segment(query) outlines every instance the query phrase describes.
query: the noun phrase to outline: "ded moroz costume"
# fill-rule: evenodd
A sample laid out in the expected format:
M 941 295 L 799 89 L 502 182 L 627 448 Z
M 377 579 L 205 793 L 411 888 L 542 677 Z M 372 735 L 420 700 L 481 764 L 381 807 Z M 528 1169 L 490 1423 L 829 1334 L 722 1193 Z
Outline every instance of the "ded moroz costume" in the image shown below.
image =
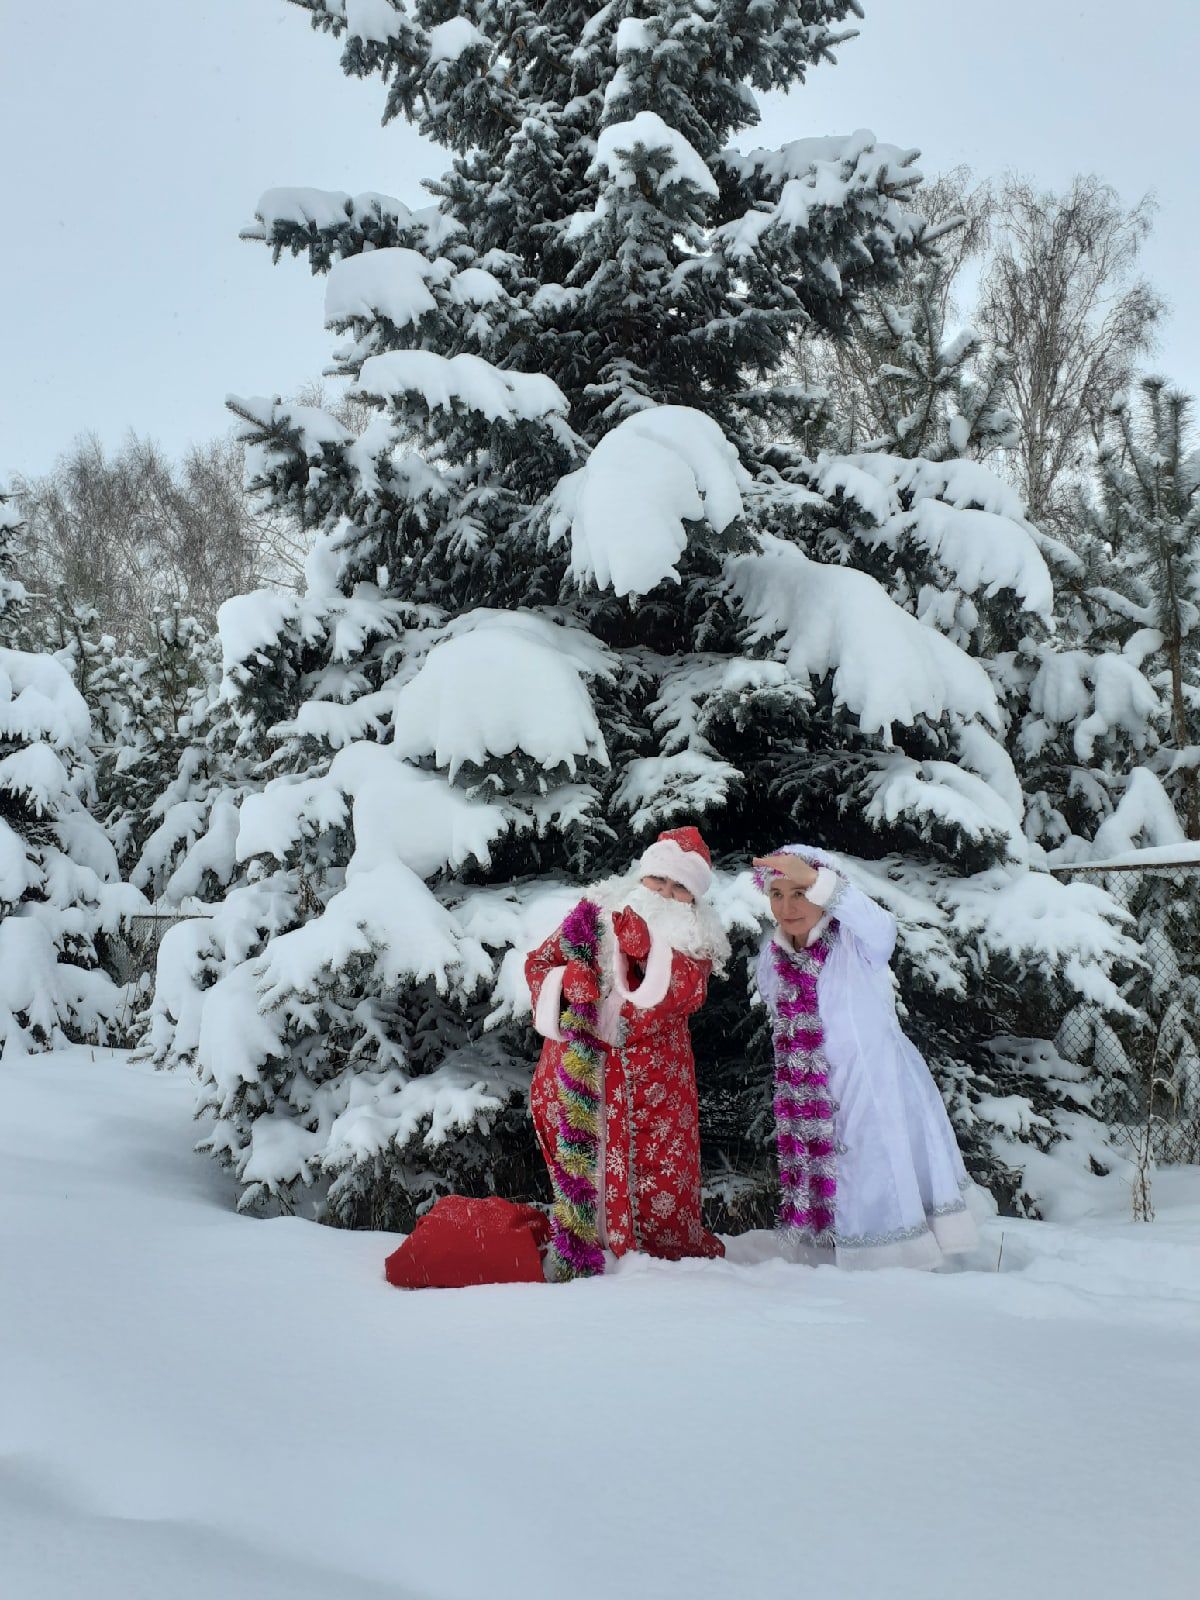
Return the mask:
M 665 1258 L 723 1255 L 723 1245 L 702 1225 L 697 1095 L 688 1019 L 704 1002 L 710 973 L 725 963 L 730 948 L 714 912 L 702 899 L 712 879 L 709 852 L 695 827 L 664 832 L 643 854 L 630 875 L 602 883 L 584 893 L 599 909 L 598 982 L 564 958 L 562 928 L 529 954 L 526 965 L 536 1027 L 545 1039 L 531 1089 L 531 1108 L 541 1152 L 554 1176 L 559 1132 L 559 1098 L 566 1041 L 560 1027 L 565 1005 L 575 1001 L 596 1005 L 594 1035 L 600 1046 L 596 1227 L 599 1243 L 618 1255 L 632 1249 Z M 683 885 L 694 897 L 693 905 L 665 898 L 641 884 L 648 877 Z

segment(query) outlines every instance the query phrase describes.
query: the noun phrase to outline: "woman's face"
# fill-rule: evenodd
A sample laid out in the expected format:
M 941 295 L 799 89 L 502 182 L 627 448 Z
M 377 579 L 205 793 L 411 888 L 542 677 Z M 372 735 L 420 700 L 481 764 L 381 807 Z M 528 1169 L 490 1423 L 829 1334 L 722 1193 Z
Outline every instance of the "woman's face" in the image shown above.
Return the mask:
M 690 904 L 694 903 L 694 897 L 688 889 L 668 878 L 654 875 L 641 877 L 641 885 L 664 898 Z
M 822 908 L 807 899 L 802 888 L 782 878 L 776 878 L 769 887 L 769 901 L 773 917 L 785 934 L 797 945 L 802 945 L 823 914 Z

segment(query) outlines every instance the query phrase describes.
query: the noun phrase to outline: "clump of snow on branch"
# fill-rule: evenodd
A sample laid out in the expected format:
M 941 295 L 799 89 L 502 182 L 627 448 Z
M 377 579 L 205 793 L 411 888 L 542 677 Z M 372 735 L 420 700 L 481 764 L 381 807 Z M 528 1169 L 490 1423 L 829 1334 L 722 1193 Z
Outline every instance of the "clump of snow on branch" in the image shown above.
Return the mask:
M 825 213 L 835 217 L 856 202 L 872 204 L 897 237 L 913 236 L 920 226 L 919 218 L 907 216 L 884 192 L 888 182 L 914 189 L 922 177 L 914 164 L 919 152 L 881 143 L 866 129 L 850 135 L 800 139 L 773 150 L 760 149 L 744 154 L 732 149 L 722 152 L 719 163 L 761 197 L 744 215 L 716 230 L 716 238 L 732 261 L 754 255 L 769 234 L 807 234 Z M 824 264 L 829 273 L 838 271 L 831 261 Z
M 812 563 L 793 546 L 771 536 L 763 536 L 761 553 L 731 558 L 727 564 L 727 583 L 751 625 L 752 640 L 777 639 L 776 654 L 796 677 L 819 679 L 832 674 L 835 699 L 856 714 L 864 731 L 889 735 L 892 724 L 911 725 L 920 715 L 936 720 L 947 714 L 966 719 L 977 717 L 998 727 L 999 713 L 993 688 L 982 666 L 937 632 L 922 625 L 892 601 L 874 579 L 855 570 Z
M 1107 860 L 1147 848 L 1183 846 L 1187 838 L 1171 800 L 1157 775 L 1145 767 L 1136 767 L 1125 778 L 1123 793 L 1113 812 L 1102 822 L 1095 835 L 1091 853 L 1096 860 Z
M 427 58 L 430 64 L 458 61 L 469 49 L 488 46 L 486 38 L 468 17 L 458 15 L 428 29 L 429 46 Z
M 1006 958 L 1016 970 L 1036 970 L 1047 978 L 1064 980 L 1075 993 L 1115 1014 L 1134 1015 L 1110 973 L 1116 964 L 1137 965 L 1139 955 L 1132 920 L 1099 885 L 1078 881 L 1062 881 L 1045 872 L 1007 873 L 996 870 L 940 884 L 939 896 L 949 908 L 955 933 L 976 940 L 986 956 Z
M 1043 738 L 1065 726 L 1073 728 L 1072 741 L 1076 756 L 1083 763 L 1091 762 L 1098 739 L 1116 732 L 1124 733 L 1136 749 L 1146 749 L 1159 702 L 1157 694 L 1133 660 L 1123 655 L 1074 649 L 1045 653 L 1030 689 L 1030 703 L 1035 717 L 1022 732 L 1022 743 L 1032 752 Z
M 394 747 L 361 741 L 338 751 L 324 776 L 308 779 L 278 778 L 242 803 L 236 850 L 239 861 L 266 854 L 285 862 L 302 841 L 351 824 L 356 847 L 346 876 L 384 871 L 393 860 L 424 878 L 473 860 L 487 865 L 491 845 L 512 823 L 512 814 L 501 806 L 471 799 L 447 785 L 440 777 L 409 765 Z
M 795 715 L 811 704 L 812 697 L 808 687 L 797 682 L 782 662 L 749 658 L 695 654 L 681 666 L 672 666 L 660 679 L 658 697 L 649 708 L 664 752 L 671 752 L 683 747 L 710 755 L 714 753 L 706 732 L 715 713 L 730 711 L 748 713 L 756 701 L 787 702 Z
M 543 374 L 508 371 L 467 352 L 448 357 L 426 350 L 402 350 L 373 355 L 365 361 L 357 384 L 352 392 L 365 397 L 388 400 L 405 395 L 417 395 L 431 411 L 458 407 L 477 412 L 489 420 L 513 424 L 566 416 L 570 404 L 554 381 Z
M 343 0 L 342 10 L 349 33 L 367 42 L 386 45 L 395 37 L 408 30 L 409 25 L 406 8 L 400 0 Z
M 931 820 L 956 829 L 974 844 L 1000 840 L 1010 861 L 1027 862 L 1030 849 L 1021 828 L 1021 819 L 984 779 L 950 762 L 930 760 L 916 761 L 895 751 L 879 755 L 865 783 L 869 799 L 864 816 L 881 831 L 904 817 L 921 824 Z
M 483 767 L 489 757 L 503 757 L 522 751 L 547 770 L 563 766 L 573 773 L 581 760 L 608 765 L 608 755 L 586 682 L 588 676 L 612 674 L 608 652 L 583 630 L 559 625 L 535 613 L 490 611 L 482 608 L 451 624 L 428 654 L 418 672 L 396 695 L 392 721 L 394 748 L 412 760 L 428 756 L 453 779 L 464 762 Z
M 712 418 L 685 406 L 650 407 L 627 418 L 602 438 L 583 467 L 560 480 L 549 509 L 551 543 L 571 534 L 571 574 L 579 584 L 613 589 L 619 597 L 644 594 L 666 579 L 678 582 L 677 565 L 687 546 L 687 524 L 704 521 L 719 535 L 743 512 L 742 492 L 749 480 L 735 449 Z
M 277 642 L 281 626 L 295 615 L 297 603 L 294 597 L 276 591 L 260 590 L 247 594 L 233 597 L 223 603 L 218 610 L 218 628 L 222 651 L 223 672 L 227 676 L 238 666 Z
M 333 264 L 325 283 L 325 325 L 338 328 L 356 321 L 371 321 L 381 315 L 399 329 L 418 322 L 421 317 L 436 310 L 437 302 L 427 284 L 447 281 L 452 273 L 448 263 L 431 261 L 415 250 L 393 247 L 348 257 Z
M 500 886 L 468 889 L 454 905 L 454 913 L 465 933 L 497 957 L 491 981 L 491 1007 L 484 1024 L 490 1031 L 505 1022 L 527 1016 L 532 1008 L 524 971 L 525 954 L 543 941 L 558 926 L 579 899 L 579 888 L 556 880 L 537 879 Z
M 641 111 L 632 119 L 607 125 L 598 135 L 592 173 L 605 173 L 618 188 L 635 189 L 646 166 L 644 159 L 637 159 L 637 152 L 653 152 L 664 157 L 658 164 L 656 179 L 660 188 L 686 181 L 702 194 L 715 198 L 718 192 L 717 184 L 705 162 L 686 138 L 655 112 Z
M 1015 593 L 1026 611 L 1049 618 L 1053 604 L 1053 585 L 1047 565 L 1015 492 L 978 463 L 960 460 L 937 462 L 867 453 L 819 458 L 817 480 L 821 493 L 831 497 L 840 494 L 856 503 L 873 523 L 858 532 L 866 545 L 900 548 L 906 539 L 924 548 L 940 567 L 947 581 L 964 593 L 990 598 L 1005 588 Z
M 629 813 L 630 825 L 637 834 L 667 827 L 677 821 L 718 811 L 728 802 L 731 792 L 741 788 L 743 781 L 740 771 L 731 764 L 695 751 L 684 751 L 675 755 L 638 758 L 629 763 L 614 797 L 614 805 Z

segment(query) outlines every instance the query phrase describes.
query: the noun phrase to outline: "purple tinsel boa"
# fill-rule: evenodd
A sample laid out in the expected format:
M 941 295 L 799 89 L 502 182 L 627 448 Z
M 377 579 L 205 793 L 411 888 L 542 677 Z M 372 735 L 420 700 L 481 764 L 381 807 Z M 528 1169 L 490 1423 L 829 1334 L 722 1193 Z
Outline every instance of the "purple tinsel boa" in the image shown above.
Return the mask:
M 829 954 L 831 929 L 805 950 L 789 951 L 776 943 L 771 950 L 778 983 L 774 1036 L 776 1061 L 773 1104 L 781 1190 L 779 1224 L 806 1244 L 828 1247 L 834 1243 L 836 1184 L 836 1145 L 833 1122 L 834 1105 L 828 1091 L 828 1070 L 817 993 L 820 972 Z

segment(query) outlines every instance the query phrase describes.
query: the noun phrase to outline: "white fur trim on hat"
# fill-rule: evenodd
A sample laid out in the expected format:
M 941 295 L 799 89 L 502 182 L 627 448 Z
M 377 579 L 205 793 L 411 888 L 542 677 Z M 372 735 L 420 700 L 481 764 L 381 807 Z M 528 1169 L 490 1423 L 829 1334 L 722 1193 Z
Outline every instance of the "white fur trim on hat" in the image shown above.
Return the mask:
M 712 881 L 711 867 L 698 852 L 684 850 L 676 841 L 659 839 L 647 847 L 637 865 L 636 871 L 639 878 L 650 876 L 664 877 L 682 885 L 698 900 L 706 893 Z

